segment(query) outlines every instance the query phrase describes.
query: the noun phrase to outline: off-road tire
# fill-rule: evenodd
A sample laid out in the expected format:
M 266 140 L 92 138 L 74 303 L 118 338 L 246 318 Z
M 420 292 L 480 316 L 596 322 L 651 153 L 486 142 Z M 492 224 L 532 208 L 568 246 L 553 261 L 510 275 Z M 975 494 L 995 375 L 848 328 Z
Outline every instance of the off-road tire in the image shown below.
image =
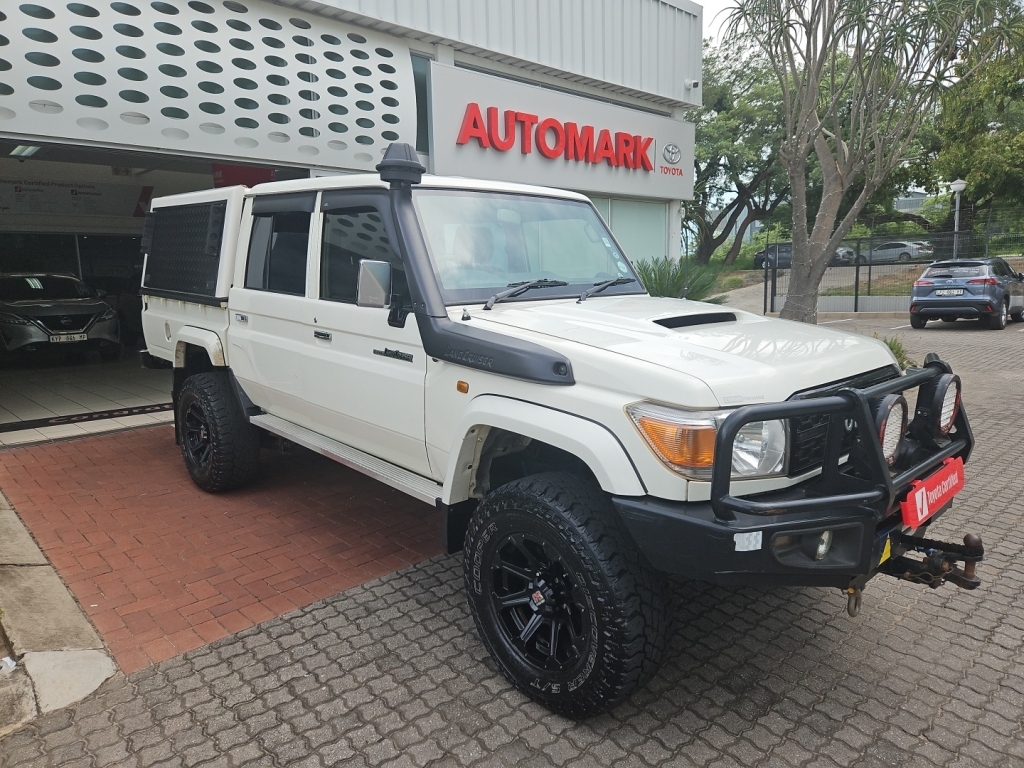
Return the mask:
M 575 719 L 595 715 L 617 706 L 657 671 L 666 648 L 664 581 L 646 562 L 603 493 L 591 483 L 565 473 L 544 473 L 513 481 L 491 492 L 476 509 L 465 537 L 464 574 L 471 611 L 481 638 L 503 675 L 524 694 L 558 713 Z M 512 639 L 521 622 L 524 628 L 545 610 L 563 622 L 568 614 L 577 629 L 552 630 L 555 618 L 544 619 L 535 632 L 534 659 Z M 495 577 L 506 570 L 497 563 L 512 563 L 527 550 L 538 555 L 532 562 L 526 558 L 520 570 L 533 579 L 534 568 L 542 568 L 543 578 L 529 582 L 521 576 Z M 497 603 L 502 586 L 512 590 L 504 597 L 533 594 L 525 605 L 500 609 Z M 536 657 L 554 636 L 556 650 L 564 649 L 564 664 L 548 655 L 544 669 Z M 546 602 L 535 604 L 540 588 L 552 590 Z M 561 581 L 550 574 L 559 570 L 567 576 Z
M 922 329 L 926 327 L 927 321 L 925 318 L 918 315 L 910 315 L 910 321 L 911 327 L 915 329 Z
M 176 413 L 176 422 L 183 459 L 193 481 L 202 489 L 209 492 L 221 492 L 241 487 L 254 480 L 259 466 L 260 440 L 259 430 L 250 424 L 243 411 L 226 373 L 213 372 L 193 375 L 185 380 L 180 393 Z M 205 424 L 205 433 L 199 430 Z

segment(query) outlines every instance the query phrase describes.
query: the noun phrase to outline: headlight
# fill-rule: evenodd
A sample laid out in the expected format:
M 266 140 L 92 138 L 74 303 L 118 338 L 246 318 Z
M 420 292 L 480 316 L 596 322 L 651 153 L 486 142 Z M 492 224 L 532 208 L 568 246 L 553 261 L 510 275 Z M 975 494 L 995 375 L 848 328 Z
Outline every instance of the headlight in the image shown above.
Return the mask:
M 117 312 L 112 308 L 108 308 L 100 317 L 100 321 L 103 321 L 115 319 L 117 316 Z
M 654 452 L 669 468 L 691 479 L 710 481 L 714 462 L 715 442 L 719 426 L 731 412 L 727 411 L 689 412 L 650 403 L 637 403 L 626 407 L 626 411 L 641 434 Z M 782 420 L 747 423 L 739 432 L 734 443 L 732 459 L 732 478 L 739 479 L 783 475 L 786 468 L 787 442 L 788 432 Z
M 29 321 L 26 319 L 14 314 L 6 313 L 0 313 L 0 323 L 16 325 L 28 325 Z
M 875 426 L 881 445 L 883 454 L 890 467 L 894 463 L 905 436 L 907 425 L 908 406 L 904 397 L 899 394 L 890 394 L 882 398 L 875 406 Z

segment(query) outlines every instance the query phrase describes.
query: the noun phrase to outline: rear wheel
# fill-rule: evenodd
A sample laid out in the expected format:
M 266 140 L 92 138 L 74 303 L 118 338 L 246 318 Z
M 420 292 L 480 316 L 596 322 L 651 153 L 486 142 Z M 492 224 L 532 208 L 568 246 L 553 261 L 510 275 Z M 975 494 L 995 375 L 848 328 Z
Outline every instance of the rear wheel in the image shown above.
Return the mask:
M 1008 309 L 1008 303 L 1004 301 L 1000 305 L 999 310 L 988 317 L 988 328 L 994 330 L 1000 330 L 1004 329 L 1007 323 L 1009 314 Z
M 664 602 L 661 579 L 648 566 L 601 491 L 589 483 L 567 474 L 547 473 L 513 481 L 495 490 L 477 508 L 467 532 L 464 554 L 464 572 L 471 611 L 483 642 L 504 676 L 522 692 L 556 712 L 573 718 L 594 715 L 618 705 L 657 670 L 665 649 Z
M 209 492 L 225 491 L 245 485 L 253 480 L 258 469 L 260 445 L 259 431 L 249 423 L 239 403 L 227 374 L 215 372 L 193 375 L 184 382 L 179 397 L 176 418 L 181 450 L 186 467 L 194 482 L 202 489 Z
M 924 329 L 927 323 L 927 320 L 919 315 L 910 315 L 910 321 L 911 327 L 915 329 Z
M 911 257 L 909 253 L 904 252 L 899 254 L 898 258 L 900 262 L 909 262 Z
M 1011 313 L 1010 318 L 1015 322 L 1024 322 L 1024 307 L 1022 310 L 1015 312 Z

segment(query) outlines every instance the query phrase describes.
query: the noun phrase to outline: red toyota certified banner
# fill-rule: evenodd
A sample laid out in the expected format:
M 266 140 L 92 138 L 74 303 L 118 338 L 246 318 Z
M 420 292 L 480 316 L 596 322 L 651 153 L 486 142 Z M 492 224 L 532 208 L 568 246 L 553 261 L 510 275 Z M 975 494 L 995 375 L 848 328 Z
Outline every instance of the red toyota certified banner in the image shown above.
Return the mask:
M 945 459 L 941 468 L 930 476 L 914 482 L 906 498 L 900 505 L 904 524 L 915 529 L 937 512 L 953 498 L 964 486 L 964 464 L 960 457 Z

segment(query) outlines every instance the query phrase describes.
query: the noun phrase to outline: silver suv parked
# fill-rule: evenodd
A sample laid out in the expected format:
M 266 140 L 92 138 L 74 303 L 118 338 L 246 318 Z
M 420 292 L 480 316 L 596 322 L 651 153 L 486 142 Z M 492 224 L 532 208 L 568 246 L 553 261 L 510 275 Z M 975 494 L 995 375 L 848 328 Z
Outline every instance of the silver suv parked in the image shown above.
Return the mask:
M 946 322 L 954 322 L 959 318 L 981 318 L 992 329 L 1003 329 L 1010 317 L 1016 322 L 1024 321 L 1024 273 L 1018 273 L 1002 258 L 980 260 L 935 262 L 929 266 L 914 284 L 911 297 L 910 320 L 913 328 L 924 328 L 928 320 L 940 319 Z

